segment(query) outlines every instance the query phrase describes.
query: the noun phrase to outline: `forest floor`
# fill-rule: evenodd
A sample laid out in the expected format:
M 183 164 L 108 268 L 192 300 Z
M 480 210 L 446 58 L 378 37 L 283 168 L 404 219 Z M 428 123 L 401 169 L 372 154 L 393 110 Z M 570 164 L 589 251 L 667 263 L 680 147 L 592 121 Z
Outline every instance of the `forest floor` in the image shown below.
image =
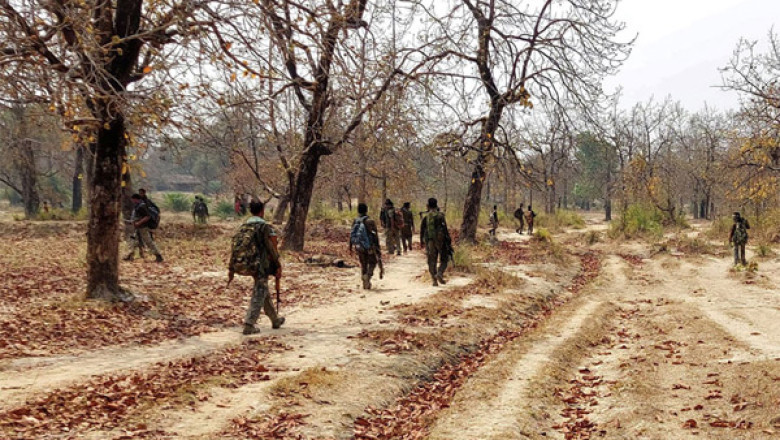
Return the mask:
M 306 253 L 286 253 L 281 310 L 288 323 L 277 331 L 261 316 L 265 332 L 248 338 L 239 334 L 252 284 L 244 278 L 225 289 L 229 239 L 237 223 L 221 222 L 199 228 L 183 221 L 164 224 L 156 235 L 166 260 L 158 265 L 150 258 L 121 263 L 122 284 L 138 296 L 136 303 L 111 305 L 83 300 L 85 260 L 84 223 L 0 221 L 0 439 L 61 438 L 112 439 L 480 439 L 780 439 L 780 258 L 748 256 L 758 264 L 756 270 L 732 271 L 727 247 L 697 236 L 709 226 L 705 222 L 652 243 L 639 240 L 610 240 L 605 236 L 606 224 L 589 214 L 585 229 L 555 231 L 551 243 L 500 228 L 498 242 L 469 248 L 470 261 L 449 272 L 446 286 L 432 287 L 421 250 L 385 258 L 386 274 L 370 291 L 361 290 L 358 268 L 322 267 L 305 263 L 312 254 L 327 254 L 356 263 L 347 251 L 348 226 L 310 225 Z

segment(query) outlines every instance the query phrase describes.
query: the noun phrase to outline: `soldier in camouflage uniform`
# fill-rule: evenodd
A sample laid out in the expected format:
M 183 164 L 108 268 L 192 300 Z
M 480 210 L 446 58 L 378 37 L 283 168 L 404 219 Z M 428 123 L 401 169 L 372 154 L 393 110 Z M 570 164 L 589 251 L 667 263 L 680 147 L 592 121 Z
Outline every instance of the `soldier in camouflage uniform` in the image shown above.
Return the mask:
M 255 326 L 262 308 L 271 321 L 273 329 L 279 329 L 284 323 L 286 318 L 278 316 L 271 300 L 271 294 L 268 284 L 268 279 L 271 274 L 280 279 L 282 275 L 282 268 L 277 247 L 277 235 L 273 227 L 264 220 L 264 204 L 260 202 L 251 202 L 250 207 L 251 216 L 245 224 L 256 225 L 255 237 L 261 245 L 268 260 L 260 264 L 261 270 L 254 278 L 253 294 L 250 303 L 244 322 L 243 334 L 248 336 L 262 331 Z
M 403 228 L 401 230 L 401 239 L 404 253 L 413 249 L 412 242 L 413 244 L 414 224 L 414 219 L 413 214 L 410 207 L 410 202 L 405 202 L 401 210 L 404 222 Z
M 132 238 L 130 242 L 130 250 L 128 254 L 124 259 L 126 261 L 132 261 L 137 248 L 142 258 L 143 256 L 143 248 L 146 247 L 156 256 L 156 262 L 162 262 L 163 258 L 152 236 L 151 231 L 147 223 L 152 219 L 148 207 L 143 198 L 140 194 L 133 194 L 131 197 L 134 207 L 130 220 L 135 230 Z
M 367 205 L 363 203 L 358 203 L 358 210 L 359 217 L 355 221 L 357 222 L 362 221 L 368 234 L 371 245 L 371 249 L 362 249 L 358 246 L 357 252 L 361 269 L 361 276 L 362 284 L 364 289 L 371 289 L 371 281 L 376 267 L 381 261 L 381 248 L 376 223 L 374 220 L 369 217 L 367 213 L 368 209 Z M 353 253 L 354 245 L 350 241 L 349 251 Z M 380 279 L 383 277 L 380 272 Z
M 430 198 L 427 205 L 428 211 L 424 216 L 420 228 L 420 241 L 426 252 L 429 269 L 429 272 L 433 280 L 433 286 L 437 286 L 440 284 L 446 284 L 443 275 L 448 263 L 451 253 L 451 244 L 444 214 L 439 211 L 436 198 Z
M 393 202 L 387 198 L 384 211 L 383 226 L 385 227 L 386 241 L 386 245 L 388 254 L 398 253 L 396 254 L 401 256 L 401 229 L 396 218 L 396 211 Z
M 747 231 L 751 228 L 746 218 L 743 218 L 739 212 L 733 212 L 733 219 L 734 222 L 730 231 L 729 239 L 729 243 L 733 245 L 734 251 L 734 264 L 735 266 L 740 264 L 747 265 L 745 253 L 746 244 L 749 238 Z

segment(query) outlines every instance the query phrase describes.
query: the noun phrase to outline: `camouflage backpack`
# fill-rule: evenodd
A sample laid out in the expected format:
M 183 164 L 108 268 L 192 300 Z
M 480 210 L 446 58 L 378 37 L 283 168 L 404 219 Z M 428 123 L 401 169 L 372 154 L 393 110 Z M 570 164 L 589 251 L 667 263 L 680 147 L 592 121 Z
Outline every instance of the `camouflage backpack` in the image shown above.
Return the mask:
M 426 239 L 429 241 L 433 241 L 440 244 L 444 242 L 446 236 L 446 232 L 444 218 L 444 214 L 437 211 L 426 214 Z
M 733 239 L 734 243 L 739 245 L 746 244 L 748 240 L 748 236 L 747 229 L 745 224 L 745 220 L 741 220 L 736 223 Z
M 243 224 L 235 234 L 232 239 L 231 255 L 228 269 L 238 275 L 249 276 L 261 276 L 267 273 L 269 265 L 268 258 L 268 253 L 260 237 L 264 236 L 266 230 L 269 226 L 265 223 L 254 223 L 250 224 Z

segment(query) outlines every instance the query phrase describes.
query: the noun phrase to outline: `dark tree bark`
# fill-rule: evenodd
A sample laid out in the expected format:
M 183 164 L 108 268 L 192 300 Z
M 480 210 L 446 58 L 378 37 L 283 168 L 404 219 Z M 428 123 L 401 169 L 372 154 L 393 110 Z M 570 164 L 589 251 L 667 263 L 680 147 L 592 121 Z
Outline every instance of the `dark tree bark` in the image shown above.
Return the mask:
M 89 225 L 87 235 L 87 263 L 88 267 L 87 284 L 87 298 L 114 301 L 123 297 L 123 291 L 119 285 L 119 267 L 118 262 L 120 233 L 121 189 L 121 170 L 125 147 L 124 141 L 125 123 L 121 115 L 108 122 L 108 128 L 101 127 L 98 132 L 95 154 L 94 183 L 90 193 L 90 206 Z

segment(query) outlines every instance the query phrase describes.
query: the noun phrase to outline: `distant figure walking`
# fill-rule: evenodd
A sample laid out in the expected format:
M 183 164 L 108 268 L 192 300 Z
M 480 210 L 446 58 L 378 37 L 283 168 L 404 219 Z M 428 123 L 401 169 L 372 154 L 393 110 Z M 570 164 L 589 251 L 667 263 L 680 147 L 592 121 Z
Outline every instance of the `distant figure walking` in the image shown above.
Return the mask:
M 285 318 L 277 315 L 277 311 L 272 302 L 268 282 L 269 276 L 275 276 L 277 280 L 277 296 L 278 294 L 278 283 L 282 275 L 282 267 L 277 246 L 277 235 L 273 228 L 264 218 L 264 204 L 260 202 L 251 202 L 250 207 L 251 217 L 241 226 L 233 238 L 229 265 L 228 284 L 232 281 L 234 274 L 252 276 L 254 280 L 253 292 L 244 322 L 243 335 L 249 335 L 256 334 L 262 331 L 255 326 L 262 309 L 271 321 L 273 329 L 278 329 L 284 324 Z
M 749 237 L 747 231 L 751 228 L 746 218 L 743 218 L 739 212 L 733 212 L 733 219 L 734 222 L 730 231 L 729 242 L 734 247 L 734 265 L 747 265 L 745 250 Z
M 208 207 L 204 199 L 200 196 L 196 196 L 192 206 L 192 214 L 194 223 L 206 224 L 209 216 Z
M 361 269 L 361 276 L 363 289 L 371 289 L 371 279 L 377 264 L 380 264 L 380 280 L 382 277 L 381 254 L 381 250 L 377 228 L 375 221 L 368 216 L 368 206 L 364 203 L 358 203 L 358 212 L 359 216 L 354 220 L 350 235 L 350 241 L 349 248 L 350 252 L 357 251 Z
M 433 280 L 433 286 L 437 286 L 446 282 L 443 276 L 452 253 L 452 249 L 451 240 L 447 226 L 445 215 L 439 211 L 437 199 L 433 198 L 429 198 L 427 205 L 428 211 L 424 216 L 420 228 L 420 242 L 426 252 L 430 276 Z
M 148 248 L 156 257 L 156 262 L 162 262 L 163 258 L 151 234 L 151 230 L 156 228 L 159 223 L 159 213 L 156 217 L 140 194 L 134 194 L 130 197 L 134 206 L 130 221 L 135 229 L 130 245 L 131 245 L 129 253 L 124 259 L 126 261 L 133 261 L 136 249 L 141 252 L 144 247 Z
M 412 243 L 413 235 L 415 231 L 413 211 L 411 211 L 410 202 L 404 202 L 401 212 L 403 217 L 403 227 L 401 231 L 401 239 L 403 247 L 403 251 L 405 254 L 409 251 L 413 250 Z
M 398 253 L 396 254 L 401 256 L 401 231 L 404 225 L 402 213 L 395 209 L 393 202 L 389 199 L 387 199 L 380 219 L 385 230 L 386 240 L 386 245 L 388 254 Z
M 493 210 L 490 216 L 490 221 L 489 219 L 491 229 L 490 229 L 489 233 L 491 237 L 495 237 L 496 236 L 496 232 L 499 225 L 499 222 L 497 210 L 497 205 L 493 205 Z
M 529 235 L 533 234 L 534 223 L 534 219 L 537 215 L 532 209 L 532 205 L 528 205 L 527 210 L 525 213 L 525 221 L 528 227 L 528 233 Z
M 516 233 L 521 234 L 523 233 L 524 227 L 524 214 L 523 210 L 521 206 L 514 211 L 513 215 L 515 219 L 519 222 L 519 226 L 516 230 Z

